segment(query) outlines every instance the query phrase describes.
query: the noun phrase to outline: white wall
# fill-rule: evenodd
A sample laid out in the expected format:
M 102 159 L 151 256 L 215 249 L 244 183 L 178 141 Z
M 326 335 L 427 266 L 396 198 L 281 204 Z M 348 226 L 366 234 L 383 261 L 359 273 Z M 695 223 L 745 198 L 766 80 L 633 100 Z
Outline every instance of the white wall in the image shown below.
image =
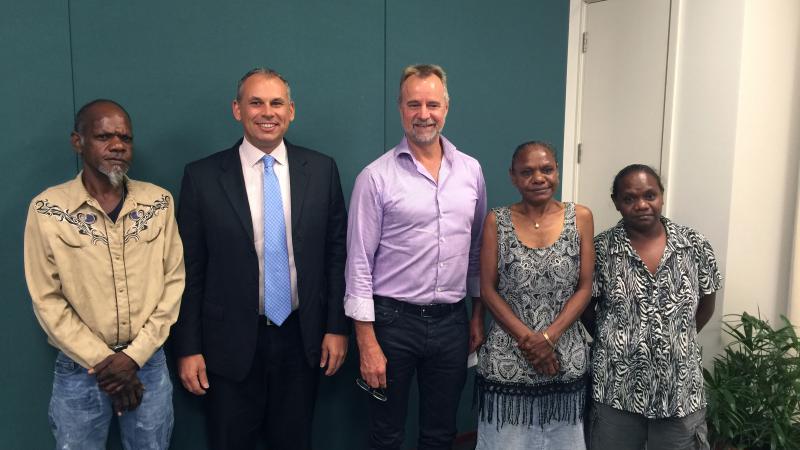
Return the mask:
M 677 222 L 694 227 L 708 238 L 715 250 L 723 274 L 727 275 L 730 205 L 733 180 L 733 158 L 736 140 L 737 115 L 743 15 L 744 7 L 743 0 L 711 0 L 707 1 L 682 1 L 679 5 L 677 44 L 675 60 L 672 124 L 670 140 L 666 203 L 666 215 Z M 729 281 L 726 277 L 723 290 L 717 294 L 717 306 L 714 317 L 699 336 L 705 355 L 715 355 L 721 347 L 720 321 Z M 703 361 L 708 367 L 712 359 L 707 356 Z
M 673 0 L 672 42 L 668 66 L 665 120 L 665 157 L 661 164 L 665 172 L 666 197 L 665 214 L 678 222 L 694 227 L 708 237 L 714 247 L 725 279 L 723 291 L 718 292 L 715 315 L 700 335 L 705 357 L 704 362 L 708 367 L 722 346 L 720 320 L 725 314 L 758 313 L 775 324 L 782 314 L 791 313 L 795 324 L 800 326 L 800 198 L 797 191 L 800 172 L 800 0 Z M 570 0 L 570 35 L 565 126 L 565 165 L 574 150 L 578 86 L 580 82 L 579 51 L 582 0 Z
M 787 304 L 797 191 L 797 169 L 800 152 L 800 103 L 798 49 L 800 45 L 800 3 L 796 0 L 752 0 L 745 3 L 739 109 L 734 167 L 733 202 L 730 215 L 731 231 L 729 238 L 728 292 L 725 303 L 725 313 L 735 313 L 745 310 L 755 313 L 758 307 L 762 315 L 774 323 L 788 312 Z
M 789 311 L 788 317 L 793 324 L 800 324 L 800 193 L 799 191 L 796 207 L 795 224 L 792 266 L 792 275 L 790 280 Z M 798 168 L 798 175 L 800 178 L 800 168 Z
M 697 228 L 712 241 L 725 277 L 725 288 L 718 296 L 716 316 L 700 336 L 707 356 L 717 353 L 721 344 L 718 319 L 721 314 L 758 313 L 773 322 L 786 313 L 798 188 L 797 179 L 800 154 L 800 4 L 797 0 L 680 0 L 679 12 L 669 169 L 667 184 L 667 214 L 677 221 Z

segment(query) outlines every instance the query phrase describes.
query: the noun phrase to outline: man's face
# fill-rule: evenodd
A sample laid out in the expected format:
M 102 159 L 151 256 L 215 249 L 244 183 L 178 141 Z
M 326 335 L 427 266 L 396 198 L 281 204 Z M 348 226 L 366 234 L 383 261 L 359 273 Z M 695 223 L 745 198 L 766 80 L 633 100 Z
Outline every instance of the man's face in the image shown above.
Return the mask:
M 84 172 L 96 176 L 106 176 L 115 188 L 120 186 L 129 168 L 133 153 L 133 136 L 130 122 L 125 112 L 115 105 L 108 103 L 100 103 L 93 106 L 86 114 L 86 118 L 79 130 L 71 134 L 71 142 L 74 149 L 82 158 Z
M 242 123 L 246 139 L 252 144 L 264 152 L 269 153 L 279 145 L 287 131 L 290 123 L 294 120 L 295 111 L 293 102 L 289 99 L 287 87 L 279 78 L 266 76 L 261 74 L 255 74 L 245 80 L 241 87 L 240 99 L 234 101 L 232 106 L 235 119 Z
M 422 146 L 430 145 L 437 140 L 444 125 L 449 106 L 445 98 L 445 93 L 442 81 L 436 75 L 431 75 L 424 78 L 414 75 L 405 80 L 401 88 L 401 95 L 399 108 L 403 127 L 407 137 L 412 143 Z

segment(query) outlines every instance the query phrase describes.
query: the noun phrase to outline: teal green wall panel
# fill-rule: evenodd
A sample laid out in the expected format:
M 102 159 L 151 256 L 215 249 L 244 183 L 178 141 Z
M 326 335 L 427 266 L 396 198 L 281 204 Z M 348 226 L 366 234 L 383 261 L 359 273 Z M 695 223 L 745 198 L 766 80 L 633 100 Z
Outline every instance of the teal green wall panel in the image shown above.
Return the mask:
M 175 1 L 159 3 L 155 11 L 151 2 L 115 2 L 88 0 L 72 3 L 76 103 L 80 104 L 95 97 L 114 97 L 129 109 L 134 121 L 137 154 L 132 175 L 147 174 L 149 179 L 174 191 L 178 187 L 180 171 L 185 163 L 232 145 L 241 135 L 241 126 L 233 120 L 230 106 L 238 79 L 252 67 L 269 66 L 288 78 L 296 105 L 296 118 L 287 136 L 294 143 L 316 148 L 339 160 L 347 196 L 359 167 L 367 163 L 382 145 L 383 77 L 383 3 L 374 1 L 216 2 Z
M 0 78 L 0 128 L 2 135 L 0 174 L 3 184 L 0 212 L 3 218 L 0 236 L 0 282 L 2 286 L 3 312 L 0 316 L 0 352 L 6 364 L 0 374 L 0 393 L 3 401 L 0 410 L 0 447 L 7 449 L 47 448 L 52 446 L 47 416 L 53 363 L 55 352 L 48 344 L 33 314 L 24 279 L 22 260 L 22 236 L 29 201 L 52 180 L 63 180 L 74 175 L 76 160 L 69 144 L 72 111 L 68 19 L 66 4 L 59 2 L 4 2 L 0 9 L 0 60 L 4 63 Z
M 0 79 L 0 126 L 4 130 L 2 212 L 8 217 L 0 237 L 6 313 L 0 316 L 0 350 L 10 365 L 0 375 L 4 407 L 0 409 L 0 447 L 13 449 L 52 448 L 47 417 L 54 354 L 32 313 L 22 271 L 22 234 L 27 203 L 40 190 L 75 176 L 77 164 L 68 141 L 74 107 L 101 96 L 122 102 L 132 116 L 136 141 L 132 176 L 162 185 L 177 195 L 184 164 L 231 145 L 241 134 L 240 125 L 233 120 L 230 105 L 239 76 L 254 66 L 270 66 L 285 75 L 291 84 L 298 115 L 287 136 L 292 142 L 325 151 L 338 161 L 346 198 L 359 171 L 403 136 L 396 107 L 397 84 L 401 67 L 418 61 L 443 64 L 450 76 L 451 107 L 445 133 L 459 148 L 481 160 L 492 205 L 507 203 L 517 198 L 505 175 L 512 149 L 521 141 L 536 138 L 560 144 L 563 139 L 564 88 L 568 3 L 509 0 L 491 8 L 475 1 L 364 0 L 230 1 L 125 2 L 116 0 L 77 0 L 65 2 L 13 3 L 0 9 L 0 55 L 6 63 Z M 352 341 L 347 361 L 337 377 L 321 379 L 313 438 L 316 449 L 358 449 L 365 443 L 368 397 L 353 384 L 358 372 L 358 354 Z M 177 380 L 172 362 L 176 419 L 172 449 L 205 449 L 205 430 L 201 400 L 187 393 Z M 459 416 L 460 432 L 474 430 L 471 374 Z M 409 449 L 417 432 L 416 390 L 412 389 L 407 430 Z M 120 449 L 114 427 L 108 448 Z
M 478 0 L 447 1 L 406 0 L 401 2 L 388 2 L 386 51 L 387 85 L 387 147 L 394 146 L 402 136 L 396 104 L 399 80 L 403 67 L 417 63 L 434 63 L 443 66 L 448 74 L 448 86 L 451 102 L 444 134 L 461 150 L 479 159 L 487 182 L 490 206 L 495 206 L 517 201 L 518 195 L 509 182 L 508 175 L 511 154 L 518 144 L 534 139 L 549 141 L 557 146 L 560 159 L 563 134 L 569 1 L 553 1 L 507 0 L 490 5 Z

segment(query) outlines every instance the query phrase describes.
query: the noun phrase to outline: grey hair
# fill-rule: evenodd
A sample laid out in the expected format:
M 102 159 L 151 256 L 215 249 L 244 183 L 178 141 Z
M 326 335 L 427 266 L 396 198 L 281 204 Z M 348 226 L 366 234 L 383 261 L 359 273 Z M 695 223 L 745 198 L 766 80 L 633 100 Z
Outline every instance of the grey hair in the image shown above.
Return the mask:
M 424 79 L 432 75 L 437 76 L 442 82 L 444 89 L 444 100 L 449 103 L 449 95 L 447 85 L 447 74 L 441 66 L 433 64 L 416 64 L 414 65 L 410 65 L 404 68 L 402 74 L 399 87 L 398 104 L 402 101 L 402 87 L 405 81 L 412 76 L 417 76 Z
M 292 101 L 290 85 L 286 79 L 278 72 L 272 69 L 264 67 L 258 67 L 250 70 L 239 80 L 237 87 L 236 100 L 241 102 L 242 86 L 247 79 L 255 75 L 262 75 L 268 78 L 277 78 L 285 84 L 287 91 L 288 101 Z

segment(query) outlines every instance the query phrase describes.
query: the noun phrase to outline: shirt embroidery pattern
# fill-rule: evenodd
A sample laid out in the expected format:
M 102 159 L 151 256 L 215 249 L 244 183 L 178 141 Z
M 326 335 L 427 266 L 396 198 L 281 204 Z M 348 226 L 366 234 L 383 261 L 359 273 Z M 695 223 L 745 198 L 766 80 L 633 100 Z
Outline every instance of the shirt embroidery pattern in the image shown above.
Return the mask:
M 666 248 L 655 274 L 650 273 L 632 246 L 621 223 L 595 237 L 596 261 L 592 296 L 600 298 L 597 307 L 597 337 L 592 353 L 593 399 L 617 409 L 641 414 L 649 418 L 684 417 L 703 408 L 706 404 L 701 362 L 701 349 L 697 340 L 695 315 L 700 297 L 720 289 L 723 282 L 710 243 L 697 231 L 662 218 L 667 235 Z
M 61 222 L 66 222 L 75 227 L 81 235 L 90 236 L 92 245 L 96 245 L 99 242 L 108 245 L 108 240 L 106 235 L 92 226 L 96 221 L 96 216 L 92 214 L 76 213 L 71 213 L 54 204 L 45 199 L 36 201 L 35 206 L 35 210 L 41 214 L 52 217 Z M 153 204 L 143 209 L 137 209 L 130 212 L 127 216 L 134 222 L 124 235 L 124 242 L 128 242 L 132 240 L 138 241 L 140 238 L 140 233 L 148 228 L 149 223 L 160 211 L 169 209 L 169 199 L 166 195 L 162 195 L 160 199 L 156 200 Z
M 59 206 L 51 204 L 47 199 L 36 201 L 35 208 L 36 212 L 48 216 L 53 217 L 60 222 L 67 222 L 76 228 L 81 235 L 89 236 L 93 245 L 97 245 L 97 242 L 101 242 L 107 245 L 108 241 L 107 237 L 101 232 L 91 226 L 96 220 L 95 215 L 80 213 L 72 214 L 67 210 L 62 210 Z
M 124 235 L 124 242 L 127 242 L 132 239 L 138 241 L 139 239 L 139 233 L 147 229 L 149 221 L 158 214 L 159 211 L 168 209 L 169 205 L 169 198 L 163 194 L 160 199 L 155 201 L 153 205 L 149 206 L 146 210 L 140 209 L 132 211 L 128 214 L 129 218 L 134 221 L 133 225 L 131 227 Z

